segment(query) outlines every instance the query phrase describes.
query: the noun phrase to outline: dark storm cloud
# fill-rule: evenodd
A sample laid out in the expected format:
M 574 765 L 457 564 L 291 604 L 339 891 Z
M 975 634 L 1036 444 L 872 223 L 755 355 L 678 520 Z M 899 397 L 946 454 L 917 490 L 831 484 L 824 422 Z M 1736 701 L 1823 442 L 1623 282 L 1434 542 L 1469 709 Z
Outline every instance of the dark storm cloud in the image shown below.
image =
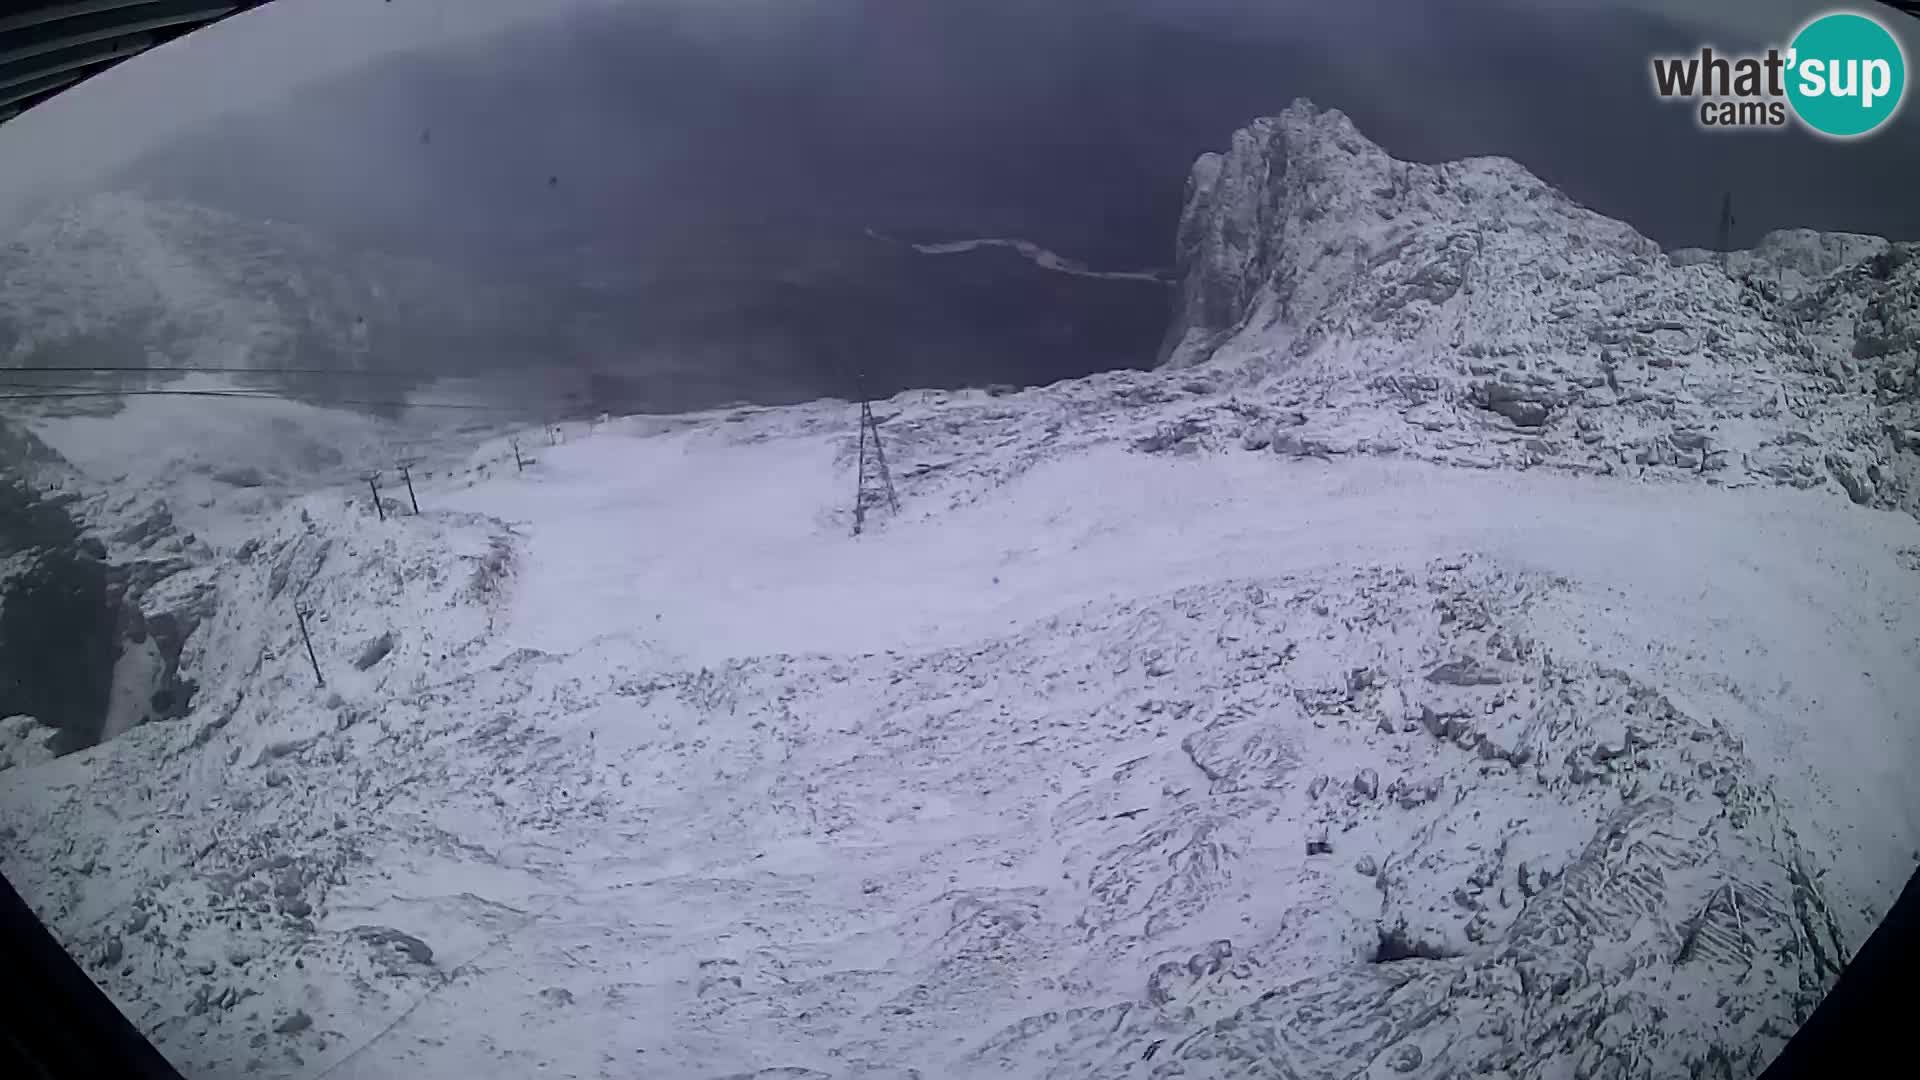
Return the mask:
M 345 34 L 332 34 L 330 75 L 267 91 L 268 61 L 248 52 L 249 107 L 162 141 L 114 179 L 256 217 L 294 221 L 372 248 L 420 253 L 532 289 L 575 335 L 555 359 L 619 357 L 634 370 L 689 363 L 721 385 L 780 385 L 793 395 L 843 388 L 848 356 L 864 356 L 898 385 L 1045 380 L 1152 361 L 1164 314 L 1158 298 L 1037 272 L 1009 254 L 926 260 L 871 242 L 867 229 L 905 238 L 1024 237 L 1102 268 L 1135 269 L 1168 265 L 1184 181 L 1196 155 L 1226 146 L 1233 130 L 1302 96 L 1345 112 L 1396 155 L 1430 162 L 1487 153 L 1512 156 L 1580 201 L 1671 246 L 1713 244 L 1723 193 L 1734 195 L 1740 245 L 1768 229 L 1800 225 L 1920 238 L 1920 107 L 1871 140 L 1834 144 L 1794 131 L 1729 136 L 1700 132 L 1687 108 L 1653 100 L 1648 56 L 1782 40 L 1814 6 L 1802 0 L 1715 4 L 1705 0 L 1338 0 L 695 0 L 563 3 L 548 17 L 506 24 L 507 0 L 487 0 L 490 23 L 466 27 L 453 0 L 412 0 L 410 29 L 357 66 L 338 63 Z M 283 0 L 240 22 L 261 49 L 293 49 L 295 22 L 268 23 L 276 9 L 335 17 L 316 0 Z M 345 0 L 367 40 L 381 40 L 372 0 Z M 453 13 L 448 34 L 428 33 L 430 11 Z
M 355 72 L 302 90 L 290 103 L 178 143 L 143 161 L 131 174 L 210 201 L 423 243 L 509 243 L 518 251 L 587 243 L 636 258 L 701 226 L 784 219 L 985 234 L 1022 233 L 1104 263 L 1164 263 L 1184 173 L 1196 153 L 1222 146 L 1233 129 L 1300 96 L 1343 109 L 1395 154 L 1429 161 L 1490 152 L 1514 157 L 1597 210 L 1626 219 L 1667 245 L 1711 243 L 1721 192 L 1734 192 L 1743 243 L 1765 229 L 1796 224 L 1920 236 L 1920 198 L 1910 193 L 1920 154 L 1920 109 L 1907 109 L 1896 130 L 1857 144 L 1830 143 L 1795 132 L 1726 136 L 1699 132 L 1685 107 L 1655 103 L 1648 90 L 1646 56 L 1696 47 L 1707 36 L 1729 47 L 1753 43 L 1763 18 L 1706 26 L 1712 7 L 1685 5 L 1686 23 L 1633 4 L 1394 0 L 1304 4 L 1221 0 L 1081 0 L 1040 6 L 1017 0 L 823 0 L 811 3 L 642 3 L 588 8 L 472 43 L 386 56 Z
M 1920 161 L 1920 109 L 1906 109 L 1893 128 L 1860 143 L 1829 142 L 1796 130 L 1735 135 L 1701 132 L 1686 106 L 1655 101 L 1649 90 L 1648 57 L 1692 51 L 1704 43 L 1737 50 L 1780 42 L 1806 18 L 1831 5 L 1792 0 L 1763 3 L 1609 3 L 1602 0 L 1555 0 L 1528 4 L 1448 0 L 1419 4 L 1366 0 L 1327 5 L 1302 26 L 1269 5 L 1237 0 L 1168 1 L 1168 18 L 1208 23 L 1223 35 L 1316 43 L 1309 61 L 1283 78 L 1322 103 L 1337 105 L 1397 156 L 1434 161 L 1478 154 L 1508 155 L 1602 213 L 1624 219 L 1669 246 L 1712 244 L 1722 192 L 1733 193 L 1740 221 L 1733 240 L 1746 245 L 1770 228 L 1804 226 L 1920 238 L 1920 202 L 1911 180 Z M 1913 52 L 1912 20 L 1868 4 L 1902 32 Z

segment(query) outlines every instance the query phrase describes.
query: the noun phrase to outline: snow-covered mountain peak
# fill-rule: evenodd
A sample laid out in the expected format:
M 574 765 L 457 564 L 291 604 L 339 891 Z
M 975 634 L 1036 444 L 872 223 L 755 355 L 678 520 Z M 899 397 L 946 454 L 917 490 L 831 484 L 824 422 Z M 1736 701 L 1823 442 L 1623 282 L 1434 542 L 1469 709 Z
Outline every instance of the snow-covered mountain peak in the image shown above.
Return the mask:
M 1343 114 L 1300 102 L 1237 133 L 1226 153 L 1203 156 L 1194 168 L 1177 243 L 1183 286 L 1163 352 L 1170 369 L 1211 363 L 1293 408 L 1317 406 L 1283 444 L 1336 452 L 1365 443 L 1378 451 L 1523 466 L 1544 464 L 1605 473 L 1677 466 L 1733 483 L 1837 484 L 1859 503 L 1914 509 L 1917 358 L 1908 326 L 1920 296 L 1901 281 L 1912 247 L 1849 234 L 1775 233 L 1758 250 L 1718 259 L 1687 251 L 1670 258 L 1630 226 L 1585 209 L 1507 158 L 1479 158 L 1434 165 L 1397 161 L 1359 133 Z
M 1398 340 L 1447 339 L 1468 315 L 1511 323 L 1513 310 L 1539 306 L 1547 283 L 1580 289 L 1652 267 L 1658 246 L 1629 227 L 1581 207 L 1510 159 L 1491 157 L 1431 165 L 1396 160 L 1358 131 L 1348 117 L 1301 101 L 1236 133 L 1227 153 L 1204 155 L 1193 169 L 1177 247 L 1186 289 L 1163 355 L 1175 367 L 1201 363 L 1242 330 L 1258 332 L 1264 348 L 1314 339 L 1334 327 L 1381 332 Z

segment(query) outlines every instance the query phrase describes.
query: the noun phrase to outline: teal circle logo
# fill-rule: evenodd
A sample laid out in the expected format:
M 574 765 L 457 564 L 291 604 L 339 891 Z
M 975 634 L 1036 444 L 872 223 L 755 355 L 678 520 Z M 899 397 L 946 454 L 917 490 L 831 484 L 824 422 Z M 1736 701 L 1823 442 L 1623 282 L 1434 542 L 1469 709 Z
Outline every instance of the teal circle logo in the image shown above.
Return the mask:
M 1790 43 L 1787 95 L 1794 112 L 1811 130 L 1835 138 L 1852 138 L 1869 134 L 1888 122 L 1899 110 L 1906 86 L 1906 60 L 1899 42 L 1885 26 L 1868 16 L 1852 12 L 1835 12 L 1817 17 L 1805 25 Z

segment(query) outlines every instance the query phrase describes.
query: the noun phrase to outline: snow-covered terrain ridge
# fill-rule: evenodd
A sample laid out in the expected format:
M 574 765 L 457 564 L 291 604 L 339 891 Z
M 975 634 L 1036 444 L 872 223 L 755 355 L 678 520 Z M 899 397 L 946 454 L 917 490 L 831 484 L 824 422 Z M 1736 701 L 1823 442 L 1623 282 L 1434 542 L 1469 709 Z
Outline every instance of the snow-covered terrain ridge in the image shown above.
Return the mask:
M 1193 172 L 1179 242 L 1184 294 L 1164 351 L 1176 368 L 1211 358 L 1275 375 L 1317 418 L 1289 442 L 1338 454 L 1378 447 L 1442 460 L 1560 467 L 1604 473 L 1651 468 L 1718 473 L 1724 482 L 1841 483 L 1859 503 L 1912 510 L 1920 507 L 1919 328 L 1920 264 L 1914 245 L 1801 231 L 1773 234 L 1754 251 L 1731 257 L 1727 272 L 1695 251 L 1670 259 L 1629 227 L 1585 210 L 1508 159 L 1483 158 L 1432 166 L 1396 161 L 1357 132 L 1345 115 L 1299 103 L 1238 133 L 1228 154 L 1203 156 Z M 1486 437 L 1489 412 L 1510 420 L 1506 437 Z
M 292 498 L 194 506 L 214 549 L 145 596 L 215 598 L 179 661 L 200 687 L 192 712 L 64 758 L 0 771 L 0 850 L 8 875 L 142 1028 L 193 1076 L 644 1075 L 648 1077 L 1755 1075 L 1812 1007 L 1915 868 L 1920 825 L 1920 521 L 1900 512 L 1907 444 L 1884 433 L 1911 386 L 1914 266 L 1895 244 L 1825 270 L 1796 256 L 1804 289 L 1671 260 L 1500 162 L 1395 167 L 1474 198 L 1408 198 L 1399 225 L 1328 187 L 1322 211 L 1288 200 L 1286 179 L 1385 160 L 1338 115 L 1297 106 L 1209 164 L 1183 233 L 1187 314 L 1176 365 L 1007 394 L 912 392 L 876 405 L 902 503 L 849 538 L 857 409 L 841 401 L 573 426 L 521 473 L 505 440 L 441 444 L 418 486 L 424 514 L 376 522 L 350 482 Z M 122 485 L 159 490 L 232 453 L 235 434 L 182 430 L 163 469 L 86 457 L 88 521 L 135 513 Z M 1559 226 L 1489 228 L 1459 292 L 1408 297 L 1430 242 L 1505 200 Z M 1409 240 L 1366 273 L 1284 277 L 1309 235 L 1377 237 Z M 1539 279 L 1573 313 L 1557 321 L 1526 283 L 1557 265 L 1637 267 L 1580 290 Z M 39 422 L 46 444 L 78 460 L 89 420 Z M 290 405 L 279 438 L 337 430 L 335 416 Z M 318 687 L 293 613 L 310 606 Z M 1226 218 L 1262 205 L 1261 241 Z M 175 401 L 129 401 L 132 425 Z

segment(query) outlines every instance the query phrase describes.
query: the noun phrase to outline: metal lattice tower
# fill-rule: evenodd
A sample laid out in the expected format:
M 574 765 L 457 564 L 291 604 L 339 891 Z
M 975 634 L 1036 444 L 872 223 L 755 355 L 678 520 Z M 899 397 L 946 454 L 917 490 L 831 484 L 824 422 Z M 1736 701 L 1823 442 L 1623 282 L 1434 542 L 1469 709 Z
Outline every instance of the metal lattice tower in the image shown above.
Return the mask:
M 863 398 L 861 405 L 859 458 L 854 516 L 853 536 L 860 536 L 863 530 L 869 502 L 883 498 L 893 513 L 898 513 L 897 497 L 885 456 L 878 424 L 869 402 Z

